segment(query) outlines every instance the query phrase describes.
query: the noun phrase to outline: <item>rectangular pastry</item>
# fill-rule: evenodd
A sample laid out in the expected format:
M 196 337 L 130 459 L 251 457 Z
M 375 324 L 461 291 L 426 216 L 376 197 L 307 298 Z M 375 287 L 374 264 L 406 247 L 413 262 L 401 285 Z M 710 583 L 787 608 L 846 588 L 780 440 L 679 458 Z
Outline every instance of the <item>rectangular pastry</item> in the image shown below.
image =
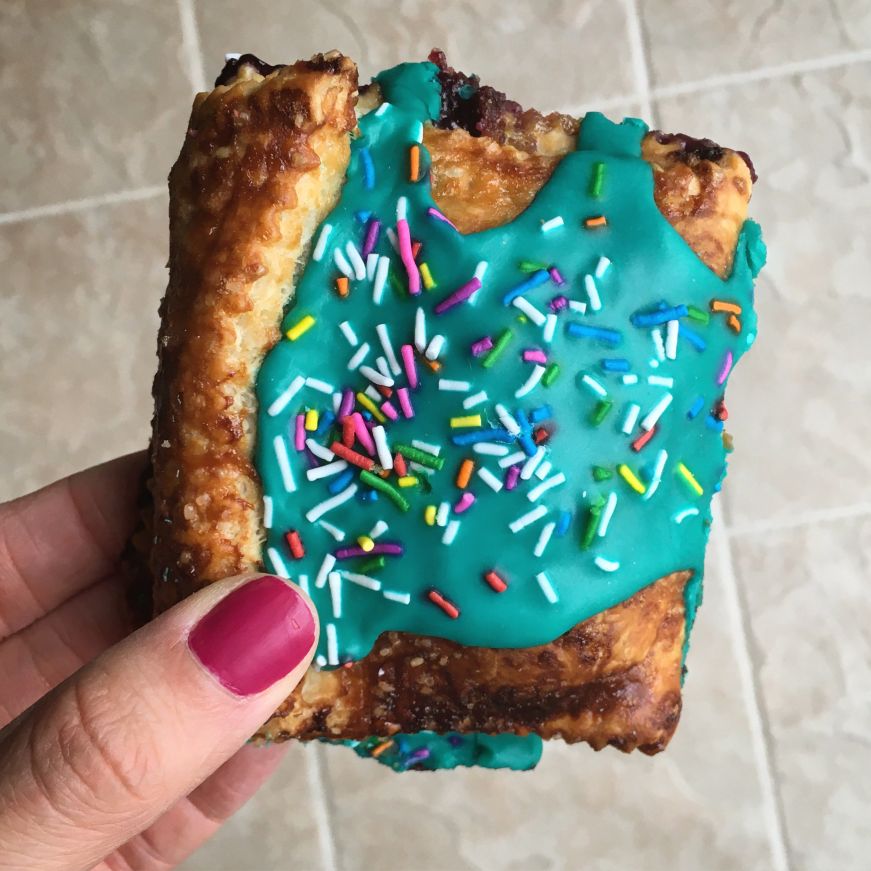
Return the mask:
M 724 390 L 731 368 L 754 339 L 753 280 L 765 257 L 757 225 L 745 220 L 755 174 L 746 155 L 691 137 L 650 132 L 641 121 L 526 112 L 502 94 L 448 67 L 442 54 L 387 70 L 358 90 L 356 66 L 333 51 L 289 66 L 269 66 L 249 54 L 229 61 L 211 93 L 197 95 L 183 148 L 170 176 L 170 278 L 162 308 L 146 526 L 148 572 L 157 613 L 214 579 L 261 568 L 295 580 L 313 597 L 323 626 L 315 667 L 260 732 L 261 739 L 342 739 L 402 770 L 477 763 L 530 767 L 543 737 L 654 753 L 666 747 L 679 719 L 684 656 L 700 593 L 711 500 L 725 474 Z

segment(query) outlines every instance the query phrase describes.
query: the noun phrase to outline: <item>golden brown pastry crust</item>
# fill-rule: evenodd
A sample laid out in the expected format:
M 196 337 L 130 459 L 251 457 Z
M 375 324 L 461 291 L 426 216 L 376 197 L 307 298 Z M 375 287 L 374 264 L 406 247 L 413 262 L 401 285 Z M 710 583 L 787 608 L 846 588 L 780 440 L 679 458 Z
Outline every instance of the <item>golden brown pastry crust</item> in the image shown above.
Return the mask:
M 355 125 L 356 69 L 349 59 L 333 52 L 263 75 L 244 65 L 230 82 L 195 100 L 187 139 L 170 177 L 170 282 L 162 308 L 151 459 L 150 569 L 154 582 L 154 611 L 160 612 L 203 585 L 235 573 L 262 568 L 261 492 L 252 457 L 256 408 L 253 382 L 263 357 L 278 338 L 280 318 L 315 229 L 338 198 L 349 157 L 349 133 Z M 441 640 L 387 632 L 365 660 L 334 672 L 310 671 L 300 687 L 263 729 L 263 737 L 353 737 L 419 729 L 531 732 L 652 753 L 664 747 L 678 722 L 684 625 L 683 589 L 689 573 L 679 572 L 656 581 L 633 598 L 582 623 L 549 645 L 523 650 L 466 648 Z M 530 111 L 507 119 L 496 137 L 472 136 L 461 130 L 426 129 L 424 141 L 431 154 L 433 194 L 443 211 L 467 233 L 510 220 L 529 203 L 573 141 L 577 121 Z M 726 274 L 751 190 L 747 167 L 725 149 L 718 160 L 695 159 L 677 144 L 664 145 L 650 135 L 644 140 L 644 155 L 654 167 L 656 203 L 686 240 L 717 273 Z

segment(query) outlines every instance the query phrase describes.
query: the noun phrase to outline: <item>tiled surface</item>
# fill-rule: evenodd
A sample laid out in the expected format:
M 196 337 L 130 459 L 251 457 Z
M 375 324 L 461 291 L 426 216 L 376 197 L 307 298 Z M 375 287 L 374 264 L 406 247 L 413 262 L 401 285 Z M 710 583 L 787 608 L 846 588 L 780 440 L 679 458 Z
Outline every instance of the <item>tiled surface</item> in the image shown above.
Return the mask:
M 0 422 L 0 454 L 5 462 L 0 497 L 16 495 L 71 470 L 143 444 L 147 427 L 158 299 L 165 283 L 166 204 L 163 196 L 83 208 L 64 201 L 113 196 L 162 183 L 182 137 L 189 106 L 188 63 L 213 77 L 226 50 L 251 50 L 280 61 L 336 46 L 360 59 L 363 76 L 441 45 L 457 67 L 473 70 L 522 101 L 553 109 L 604 101 L 614 116 L 652 99 L 657 123 L 741 147 L 755 155 L 761 178 L 752 206 L 771 247 L 770 263 L 758 287 L 761 337 L 729 388 L 730 425 L 738 443 L 723 504 L 727 521 L 710 553 L 706 598 L 694 639 L 681 728 L 668 752 L 654 759 L 553 746 L 538 771 L 523 776 L 471 771 L 445 775 L 397 777 L 336 748 L 320 749 L 324 778 L 312 777 L 312 749 L 295 748 L 272 784 L 185 868 L 269 871 L 288 868 L 403 869 L 720 869 L 831 871 L 868 868 L 871 765 L 867 728 L 871 699 L 868 586 L 871 519 L 865 435 L 871 427 L 866 326 L 871 318 L 869 227 L 871 192 L 871 7 L 861 0 L 699 3 L 677 0 L 525 3 L 384 1 L 269 3 L 258 0 L 68 0 L 62 4 L 12 1 L 0 7 L 1 80 L 6 98 L 0 132 L 6 181 L 0 197 Z M 204 58 L 182 36 L 180 9 L 192 11 Z M 692 82 L 749 72 L 755 80 L 704 88 Z M 646 57 L 626 29 L 637 7 Z M 817 70 L 794 76 L 765 72 L 784 63 Z M 653 94 L 635 90 L 648 74 Z M 320 824 L 330 814 L 332 837 Z

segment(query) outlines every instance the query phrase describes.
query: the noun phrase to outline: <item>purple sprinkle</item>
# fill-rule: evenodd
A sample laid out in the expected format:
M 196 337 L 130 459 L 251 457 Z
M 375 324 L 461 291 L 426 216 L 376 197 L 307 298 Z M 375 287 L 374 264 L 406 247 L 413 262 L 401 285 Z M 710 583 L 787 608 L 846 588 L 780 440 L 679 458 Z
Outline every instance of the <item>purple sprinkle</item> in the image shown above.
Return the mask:
M 518 482 L 521 470 L 521 465 L 512 465 L 507 469 L 505 477 L 505 489 L 510 491 L 516 487 Z
M 402 556 L 404 552 L 403 546 L 398 543 L 376 543 L 373 548 L 367 551 L 360 547 L 346 547 L 338 549 L 333 554 L 337 560 L 348 559 L 378 555 Z
M 377 219 L 373 218 L 369 222 L 361 254 L 364 261 L 374 249 L 378 241 L 381 224 Z
M 486 336 L 470 345 L 473 356 L 477 357 L 482 355 L 493 348 L 493 341 L 490 336 Z
M 544 365 L 547 363 L 547 356 L 543 350 L 534 348 L 528 348 L 523 350 L 522 357 L 523 361 L 537 363 Z
M 559 295 L 552 298 L 549 304 L 550 309 L 555 313 L 564 310 L 568 305 L 569 301 L 567 297 L 563 295 Z
M 441 314 L 448 310 L 472 297 L 481 287 L 481 281 L 475 277 L 450 294 L 434 307 L 435 314 Z
M 315 468 L 321 466 L 323 461 L 319 458 L 307 447 L 306 447 L 303 453 L 306 458 L 309 468 Z
M 431 217 L 448 224 L 450 226 L 459 233 L 458 228 L 441 212 L 437 209 L 433 207 L 429 207 L 427 210 L 427 214 Z
M 419 748 L 409 755 L 406 761 L 408 766 L 427 760 L 430 756 L 430 750 L 426 748 Z
M 354 406 L 355 399 L 353 391 L 346 388 L 343 393 L 343 397 L 338 410 L 337 419 L 341 420 L 351 414 Z
M 550 266 L 548 271 L 553 282 L 558 286 L 563 286 L 566 282 L 564 278 L 556 266 Z

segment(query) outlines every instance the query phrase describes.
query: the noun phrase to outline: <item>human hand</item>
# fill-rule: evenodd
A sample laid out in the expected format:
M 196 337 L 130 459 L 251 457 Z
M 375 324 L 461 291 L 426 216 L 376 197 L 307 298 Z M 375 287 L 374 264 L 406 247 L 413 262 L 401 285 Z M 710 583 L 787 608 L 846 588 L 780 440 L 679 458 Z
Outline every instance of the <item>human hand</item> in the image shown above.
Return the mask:
M 272 576 L 250 575 L 214 583 L 129 636 L 118 557 L 135 523 L 135 494 L 144 459 L 141 453 L 107 463 L 0 506 L 0 869 L 169 869 L 193 851 L 257 790 L 280 761 L 281 749 L 242 746 L 300 680 L 313 655 L 319 629 L 312 603 L 296 588 Z

